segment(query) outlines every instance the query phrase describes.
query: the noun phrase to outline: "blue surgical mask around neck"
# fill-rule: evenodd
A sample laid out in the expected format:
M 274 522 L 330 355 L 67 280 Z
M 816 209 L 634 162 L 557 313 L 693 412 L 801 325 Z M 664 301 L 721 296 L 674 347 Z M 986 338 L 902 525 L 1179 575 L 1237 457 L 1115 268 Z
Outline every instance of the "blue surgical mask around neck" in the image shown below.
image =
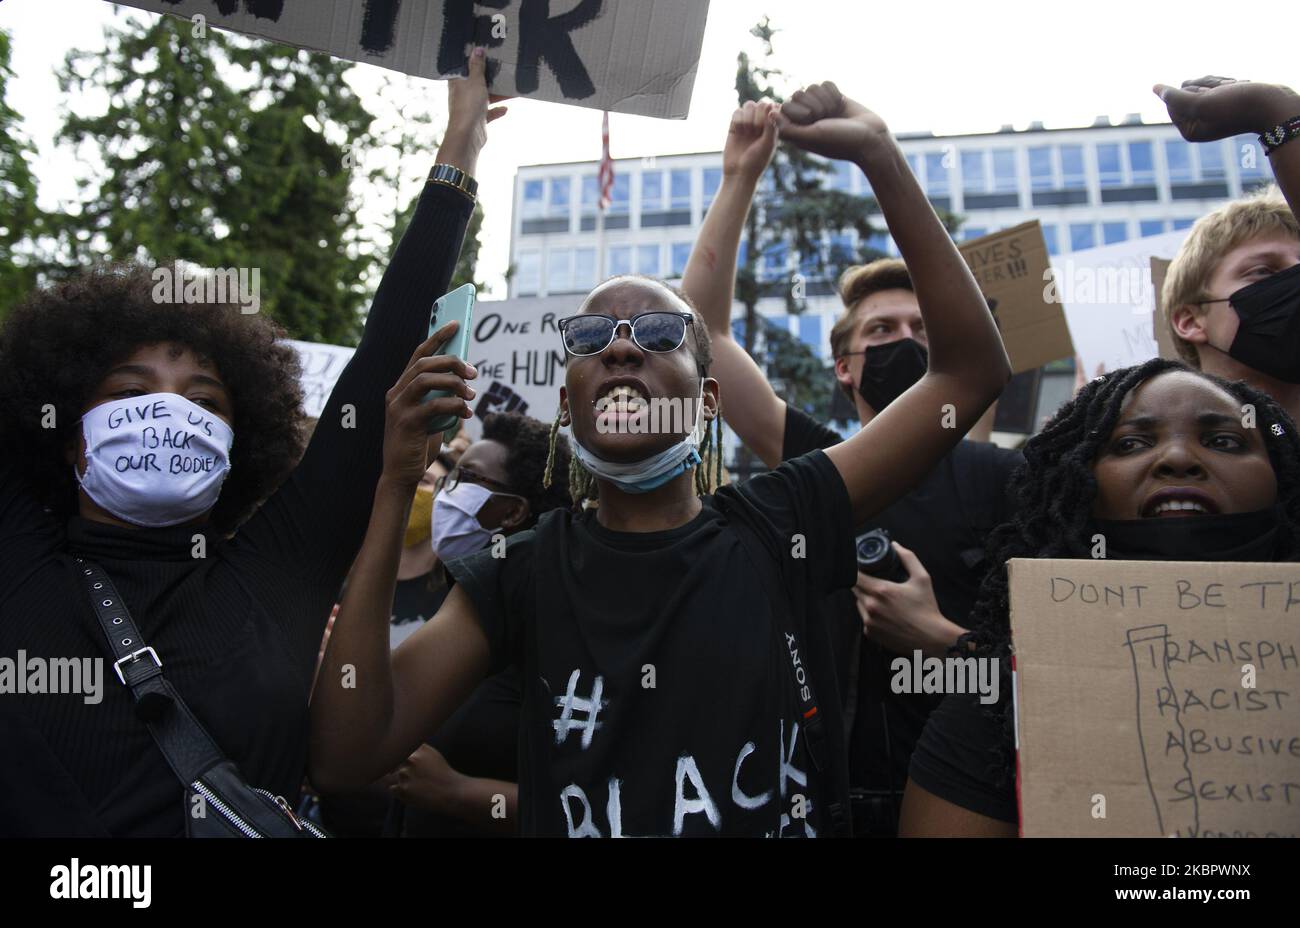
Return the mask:
M 698 449 L 703 439 L 703 380 L 701 380 L 699 397 L 696 402 L 696 413 L 692 430 L 683 439 L 661 452 L 641 461 L 625 464 L 606 461 L 596 456 L 575 439 L 573 443 L 574 454 L 582 465 L 597 477 L 609 481 L 625 493 L 642 494 L 658 488 L 702 463 Z

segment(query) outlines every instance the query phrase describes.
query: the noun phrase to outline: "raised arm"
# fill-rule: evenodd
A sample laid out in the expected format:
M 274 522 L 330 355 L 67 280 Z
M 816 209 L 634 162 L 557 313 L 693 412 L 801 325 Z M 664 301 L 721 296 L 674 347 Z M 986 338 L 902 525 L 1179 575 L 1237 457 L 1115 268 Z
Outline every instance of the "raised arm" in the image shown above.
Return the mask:
M 433 302 L 448 289 L 474 203 L 469 196 L 445 184 L 429 182 L 378 287 L 359 346 L 337 381 L 301 462 L 284 484 L 239 532 L 229 553 L 244 576 L 260 579 L 275 615 L 313 615 L 311 627 L 288 628 L 303 654 L 313 654 L 328 612 L 364 534 L 376 484 L 381 471 L 386 391 L 398 380 L 413 350 L 425 340 Z M 472 58 L 470 78 L 449 81 L 450 113 L 448 126 L 436 159 L 473 174 L 488 122 L 502 111 L 490 109 L 481 58 Z M 272 594 L 286 588 L 286 579 L 295 584 L 290 602 L 276 602 Z M 307 596 L 319 601 L 322 608 L 302 609 Z
M 420 346 L 398 382 L 388 391 L 382 474 L 376 488 L 369 526 L 336 617 L 311 701 L 311 781 L 325 792 L 361 787 L 392 771 L 461 704 L 488 670 L 489 648 L 470 599 L 454 587 L 437 614 L 394 654 L 389 653 L 389 623 L 399 560 L 412 497 L 425 468 L 426 424 L 432 416 L 454 413 L 468 419 L 473 391 L 464 381 L 477 373 L 453 356 L 431 354 L 454 334 L 457 323 L 451 322 Z M 452 395 L 422 402 L 432 389 L 447 390 Z
M 779 127 L 783 138 L 807 150 L 833 159 L 854 161 L 866 174 L 890 231 L 909 270 L 929 340 L 929 367 L 925 376 L 851 438 L 826 450 L 844 480 L 858 524 L 909 490 L 951 450 L 1001 392 L 1010 377 L 1010 367 L 1001 339 L 984 299 L 967 266 L 913 176 L 899 148 L 880 117 L 839 92 L 829 81 L 797 92 L 782 108 Z
M 772 157 L 777 140 L 776 105 L 748 102 L 733 114 L 724 151 L 722 182 L 702 225 L 686 267 L 682 286 L 703 317 L 711 336 L 713 361 L 709 373 L 720 382 L 724 418 L 741 440 L 771 468 L 781 461 L 786 409 L 759 366 L 733 338 L 730 318 L 734 295 L 738 247 L 757 184 Z
M 1261 134 L 1300 116 L 1300 94 L 1285 86 L 1209 76 L 1183 83 L 1180 89 L 1158 83 L 1153 89 L 1166 105 L 1171 119 L 1185 139 L 1192 142 L 1213 141 L 1245 133 Z M 1269 159 L 1278 185 L 1294 215 L 1300 217 L 1300 139 L 1294 139 L 1275 150 Z

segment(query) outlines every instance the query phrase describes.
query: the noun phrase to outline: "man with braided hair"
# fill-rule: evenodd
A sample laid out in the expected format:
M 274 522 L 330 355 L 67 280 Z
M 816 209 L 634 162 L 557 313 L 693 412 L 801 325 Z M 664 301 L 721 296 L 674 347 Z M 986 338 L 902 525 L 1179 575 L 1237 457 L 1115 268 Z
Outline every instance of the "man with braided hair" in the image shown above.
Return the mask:
M 828 592 L 854 584 L 853 526 L 888 505 L 946 453 L 989 407 L 1010 377 L 1005 350 L 978 287 L 879 117 L 825 83 L 783 115 L 785 136 L 815 154 L 856 161 L 868 175 L 903 252 L 918 274 L 916 297 L 931 335 L 927 370 L 915 386 L 852 439 L 787 462 L 772 472 L 699 496 L 705 424 L 717 418 L 721 390 L 710 372 L 699 320 L 686 301 L 657 281 L 621 277 L 599 285 L 559 327 L 569 359 L 560 398 L 560 426 L 570 428 L 573 454 L 594 478 L 598 507 L 581 512 L 553 511 L 497 552 L 483 551 L 447 565 L 457 582 L 438 614 L 389 657 L 383 616 L 342 606 L 321 679 L 353 665 L 357 688 L 319 687 L 313 702 L 312 778 L 321 787 L 367 782 L 401 759 L 491 670 L 516 662 L 523 676 L 519 793 L 522 834 L 565 836 L 809 836 L 847 833 L 842 733 L 825 624 L 805 619 Z M 392 484 L 381 482 L 362 560 L 387 566 L 400 544 L 406 480 L 418 479 L 427 414 L 421 407 L 423 358 L 417 357 L 390 396 L 386 453 Z M 656 400 L 690 412 L 658 430 L 643 428 Z
M 1093 379 L 1025 446 L 1026 465 L 1014 480 L 1020 503 L 1014 520 L 999 527 L 989 538 L 989 568 L 971 618 L 975 629 L 958 643 L 972 656 L 998 659 L 1001 699 L 983 708 L 976 697 L 950 694 L 930 717 L 913 754 L 899 833 L 905 836 L 1015 836 L 1018 818 L 1013 770 L 1012 691 L 1007 560 L 1014 557 L 1089 559 L 1095 533 L 1105 534 L 1109 556 L 1127 560 L 1296 561 L 1300 559 L 1300 451 L 1295 424 L 1274 399 L 1243 382 L 1228 382 L 1175 361 L 1156 359 Z M 1243 426 L 1242 407 L 1248 403 L 1256 409 L 1255 427 Z

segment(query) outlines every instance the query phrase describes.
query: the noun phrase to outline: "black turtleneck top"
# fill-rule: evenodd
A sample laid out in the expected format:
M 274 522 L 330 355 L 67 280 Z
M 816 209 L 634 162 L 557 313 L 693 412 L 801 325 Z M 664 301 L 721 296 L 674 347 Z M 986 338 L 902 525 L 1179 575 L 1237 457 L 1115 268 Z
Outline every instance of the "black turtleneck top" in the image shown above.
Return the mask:
M 182 789 L 142 721 L 135 717 L 130 692 L 118 681 L 72 557 L 82 556 L 106 568 L 147 643 L 162 660 L 164 674 L 250 784 L 296 800 L 306 768 L 309 690 L 321 637 L 337 593 L 363 538 L 382 461 L 385 397 L 426 335 L 432 303 L 448 289 L 471 210 L 468 198 L 446 186 L 428 185 L 376 294 L 359 347 L 335 386 L 302 460 L 284 484 L 228 541 L 208 535 L 206 557 L 195 558 L 195 528 L 129 529 L 73 518 L 65 523 L 53 518 L 7 462 L 13 447 L 0 457 L 0 659 L 103 658 L 102 701 L 88 705 L 83 694 L 0 693 L 0 835 L 179 836 L 184 830 Z M 345 403 L 356 407 L 352 422 L 344 423 Z

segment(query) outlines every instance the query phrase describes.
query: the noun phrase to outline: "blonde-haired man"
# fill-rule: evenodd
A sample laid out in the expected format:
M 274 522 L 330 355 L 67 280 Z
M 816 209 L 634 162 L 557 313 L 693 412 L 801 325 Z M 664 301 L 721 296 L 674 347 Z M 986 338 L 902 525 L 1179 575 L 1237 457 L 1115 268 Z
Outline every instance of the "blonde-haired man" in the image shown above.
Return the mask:
M 1171 118 L 1188 141 L 1211 141 L 1251 131 L 1261 134 L 1279 187 L 1270 187 L 1218 209 L 1197 221 L 1170 268 L 1162 292 L 1163 314 L 1180 357 L 1189 364 L 1230 380 L 1243 380 L 1273 396 L 1294 418 L 1300 418 L 1300 226 L 1296 211 L 1300 201 L 1300 127 L 1300 95 L 1282 86 L 1209 77 L 1185 83 L 1180 90 L 1158 84 L 1155 90 L 1167 104 Z

